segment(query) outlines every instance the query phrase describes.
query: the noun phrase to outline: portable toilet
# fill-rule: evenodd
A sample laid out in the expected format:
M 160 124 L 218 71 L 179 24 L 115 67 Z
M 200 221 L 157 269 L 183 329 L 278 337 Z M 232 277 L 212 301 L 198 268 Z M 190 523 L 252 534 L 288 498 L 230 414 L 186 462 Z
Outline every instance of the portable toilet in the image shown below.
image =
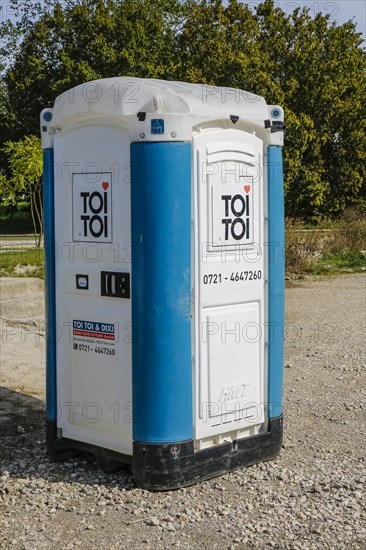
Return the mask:
M 282 445 L 282 425 L 284 293 L 284 219 L 282 153 L 284 120 L 282 107 L 267 104 L 263 98 L 237 89 L 120 76 L 82 84 L 58 96 L 53 107 L 41 112 L 41 131 L 44 154 L 44 193 L 47 338 L 47 445 L 50 458 L 59 460 L 87 450 L 107 471 L 130 463 L 138 485 L 155 490 L 185 486 L 243 466 L 276 457 Z

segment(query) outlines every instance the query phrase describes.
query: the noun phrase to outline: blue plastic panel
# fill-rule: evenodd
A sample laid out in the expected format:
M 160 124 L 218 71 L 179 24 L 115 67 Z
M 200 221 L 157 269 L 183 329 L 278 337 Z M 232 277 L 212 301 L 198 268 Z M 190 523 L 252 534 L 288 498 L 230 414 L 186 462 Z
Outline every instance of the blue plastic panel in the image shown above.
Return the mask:
M 54 212 L 54 155 L 52 147 L 43 150 L 43 175 L 44 241 L 45 267 L 45 305 L 46 327 L 46 415 L 49 420 L 57 420 L 57 415 L 56 368 L 56 312 L 55 289 L 55 235 Z
M 133 441 L 152 443 L 174 442 L 192 439 L 193 434 L 192 403 L 191 316 L 191 143 L 172 143 L 150 142 L 146 143 L 135 143 L 131 145 L 131 205 L 132 249 L 132 314 L 133 336 L 132 352 L 133 386 Z
M 283 368 L 284 346 L 284 306 L 285 272 L 284 229 L 284 197 L 282 151 L 282 147 L 270 146 L 268 150 L 268 278 L 269 282 L 268 289 L 268 312 L 269 332 L 268 355 L 268 388 L 269 418 L 273 418 L 281 415 L 283 408 Z

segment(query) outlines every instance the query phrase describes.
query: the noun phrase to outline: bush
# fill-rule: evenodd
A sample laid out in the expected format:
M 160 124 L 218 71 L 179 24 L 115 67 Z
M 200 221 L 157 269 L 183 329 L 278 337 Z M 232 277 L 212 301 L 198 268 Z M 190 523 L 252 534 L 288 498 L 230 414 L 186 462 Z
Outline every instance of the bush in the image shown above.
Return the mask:
M 327 252 L 333 254 L 337 254 L 348 251 L 355 252 L 366 250 L 366 217 L 354 208 L 345 210 L 341 220 L 333 230 L 326 247 Z
M 291 219 L 286 219 L 285 226 L 285 243 L 286 271 L 289 273 L 295 274 L 303 272 L 307 267 L 312 262 L 321 255 L 322 247 L 323 234 L 312 230 L 304 230 L 304 226 L 301 222 Z
M 33 226 L 30 211 L 29 203 L 25 202 L 20 202 L 15 205 L 0 205 L 0 233 L 5 235 L 16 234 L 33 233 Z

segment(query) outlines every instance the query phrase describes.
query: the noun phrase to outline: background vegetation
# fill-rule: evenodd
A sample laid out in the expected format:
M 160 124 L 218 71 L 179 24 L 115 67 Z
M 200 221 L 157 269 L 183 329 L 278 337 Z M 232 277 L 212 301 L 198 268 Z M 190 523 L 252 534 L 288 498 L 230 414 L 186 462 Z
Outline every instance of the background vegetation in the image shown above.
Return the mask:
M 285 254 L 286 258 L 286 272 L 288 279 L 301 278 L 308 275 L 333 275 L 345 273 L 366 271 L 366 219 L 355 210 L 346 210 L 342 219 L 331 223 L 331 228 L 323 229 L 304 229 L 304 225 L 296 221 L 287 219 L 286 228 Z M 22 237 L 19 241 L 12 238 L 3 240 L 0 256 L 0 276 L 33 276 L 43 278 L 43 248 L 35 248 L 31 240 L 27 241 Z
M 40 189 L 39 159 L 41 154 L 38 138 L 39 114 L 44 107 L 52 105 L 57 95 L 74 86 L 93 79 L 122 75 L 178 80 L 241 88 L 264 96 L 268 103 L 284 105 L 287 126 L 284 152 L 286 213 L 293 228 L 301 222 L 319 225 L 350 222 L 336 222 L 351 208 L 354 213 L 353 225 L 366 213 L 366 52 L 360 35 L 351 21 L 341 25 L 320 12 L 313 18 L 307 9 L 298 9 L 288 14 L 269 0 L 253 8 L 238 0 L 47 0 L 42 3 L 32 0 L 13 0 L 15 17 L 4 22 L 0 31 L 0 188 L 2 205 L 8 207 L 22 199 L 30 203 L 33 195 L 34 218 L 41 206 L 35 198 Z M 28 170 L 20 170 L 13 156 L 21 150 Z M 312 249 L 314 243 L 302 240 L 302 247 Z M 340 245 L 334 236 L 334 247 Z M 9 220 L 9 213 L 2 219 Z
M 327 222 L 327 229 L 316 228 L 310 229 L 305 229 L 303 224 L 290 219 L 286 219 L 286 239 L 285 244 L 286 272 L 289 277 L 307 274 L 316 275 L 332 274 L 345 272 L 366 271 L 366 218 L 354 209 L 346 209 L 341 219 L 334 222 Z

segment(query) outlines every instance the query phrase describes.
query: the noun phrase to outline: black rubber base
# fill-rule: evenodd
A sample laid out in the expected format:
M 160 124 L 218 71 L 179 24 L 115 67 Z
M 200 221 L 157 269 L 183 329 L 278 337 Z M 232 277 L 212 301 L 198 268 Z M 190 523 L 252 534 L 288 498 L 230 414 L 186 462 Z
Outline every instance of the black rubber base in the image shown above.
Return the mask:
M 169 444 L 147 444 L 134 442 L 133 453 L 133 472 L 138 485 L 143 488 L 151 490 L 168 490 L 182 487 L 197 483 L 236 469 L 242 467 L 269 460 L 277 456 L 281 449 L 283 436 L 283 418 L 280 416 L 269 421 L 269 431 L 255 436 L 220 445 L 195 452 L 193 441 Z
M 88 453 L 93 455 L 97 463 L 104 471 L 109 472 L 131 465 L 132 461 L 132 457 L 91 444 L 70 439 L 57 437 L 57 429 L 55 421 L 47 420 L 47 433 L 46 435 L 48 455 L 52 461 L 61 461 L 84 453 Z
M 168 444 L 152 444 L 133 442 L 133 457 L 86 443 L 65 438 L 57 438 L 56 423 L 52 421 L 47 421 L 47 448 L 50 459 L 55 461 L 67 459 L 85 452 L 93 455 L 97 463 L 107 472 L 116 470 L 133 464 L 133 471 L 137 484 L 142 488 L 155 491 L 174 489 L 194 484 L 242 467 L 269 460 L 277 456 L 281 449 L 283 436 L 283 418 L 280 416 L 269 421 L 268 431 L 258 435 L 195 452 L 193 440 Z

